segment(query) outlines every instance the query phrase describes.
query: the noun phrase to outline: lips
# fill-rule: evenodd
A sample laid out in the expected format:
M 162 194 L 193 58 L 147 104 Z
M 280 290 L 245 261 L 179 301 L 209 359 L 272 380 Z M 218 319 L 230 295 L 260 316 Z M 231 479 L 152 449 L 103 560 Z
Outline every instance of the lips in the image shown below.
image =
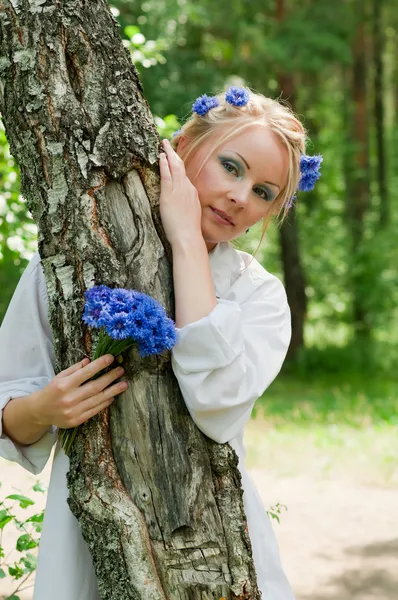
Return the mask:
M 235 223 L 233 219 L 226 213 L 225 212 L 210 206 L 210 209 L 222 218 L 227 222 L 232 225 L 235 225 Z

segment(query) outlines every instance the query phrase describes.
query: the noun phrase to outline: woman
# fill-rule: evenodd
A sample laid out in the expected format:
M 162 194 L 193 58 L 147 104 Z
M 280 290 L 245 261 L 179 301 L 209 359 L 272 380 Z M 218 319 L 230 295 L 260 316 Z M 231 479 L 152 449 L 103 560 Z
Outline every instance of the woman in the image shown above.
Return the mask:
M 195 423 L 207 436 L 220 443 L 229 442 L 238 454 L 244 492 L 244 501 L 259 587 L 265 599 L 289 600 L 294 597 L 280 564 L 276 542 L 267 515 L 244 467 L 243 429 L 255 402 L 279 372 L 290 341 L 290 314 L 282 284 L 249 255 L 234 249 L 230 242 L 260 220 L 264 222 L 264 231 L 272 215 L 287 213 L 300 181 L 303 189 L 320 176 L 316 168 L 300 174 L 305 146 L 305 133 L 301 124 L 287 108 L 276 102 L 242 88 L 230 88 L 227 93 L 211 98 L 202 95 L 193 105 L 193 115 L 170 143 L 164 140 L 160 161 L 161 183 L 160 207 L 163 226 L 173 251 L 173 269 L 178 342 L 173 351 L 172 364 L 188 409 Z M 79 425 L 109 405 L 128 385 L 117 381 L 123 371 L 120 366 L 92 382 L 87 381 L 112 361 L 113 357 L 106 356 L 90 363 L 87 359 L 54 376 L 54 362 L 45 281 L 37 253 L 23 274 L 9 307 L 0 332 L 0 406 L 3 410 L 3 431 L 0 440 L 0 455 L 19 463 L 33 473 L 39 473 L 47 461 L 56 438 L 56 429 Z M 53 466 L 41 541 L 34 600 L 98 600 L 99 596 L 91 558 L 77 523 L 67 504 L 66 476 L 69 462 L 58 443 Z M 10 340 L 14 340 L 15 353 L 9 354 Z

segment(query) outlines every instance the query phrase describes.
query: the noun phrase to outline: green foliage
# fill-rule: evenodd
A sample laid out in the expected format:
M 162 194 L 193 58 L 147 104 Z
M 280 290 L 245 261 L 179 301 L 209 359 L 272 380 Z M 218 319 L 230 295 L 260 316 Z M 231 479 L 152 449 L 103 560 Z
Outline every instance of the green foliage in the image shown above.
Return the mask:
M 10 577 L 12 581 L 16 582 L 16 586 L 11 595 L 6 597 L 4 600 L 21 600 L 17 593 L 31 586 L 26 584 L 36 568 L 37 560 L 36 556 L 29 551 L 38 548 L 44 515 L 44 511 L 37 513 L 33 513 L 25 519 L 21 519 L 17 517 L 13 510 L 13 505 L 18 504 L 21 509 L 25 510 L 34 505 L 35 501 L 21 494 L 10 494 L 0 501 L 0 579 L 4 579 Z M 3 532 L 6 526 L 10 526 L 13 525 L 18 531 L 22 531 L 16 542 L 16 550 L 21 554 L 20 558 L 12 563 L 8 563 L 9 552 L 6 556 L 2 544 Z M 42 493 L 46 492 L 46 488 L 38 480 L 32 489 L 36 492 Z
M 33 221 L 28 214 L 24 200 L 20 194 L 20 184 L 19 171 L 10 153 L 3 126 L 0 121 L 0 287 L 1 291 L 0 300 L 0 323 L 4 314 L 15 288 L 19 278 L 36 248 L 36 241 L 37 229 Z
M 398 325 L 398 253 L 396 241 L 398 233 L 398 181 L 397 106 L 395 89 L 398 78 L 395 56 L 398 33 L 398 23 L 391 6 L 386 5 L 386 44 L 385 60 L 389 75 L 386 85 L 387 113 L 385 127 L 387 143 L 388 186 L 391 205 L 389 225 L 382 230 L 378 223 L 380 202 L 375 179 L 376 150 L 375 137 L 376 123 L 368 112 L 371 155 L 370 205 L 365 219 L 363 240 L 353 249 L 351 226 L 347 219 L 349 167 L 356 150 L 356 141 L 349 135 L 352 120 L 351 85 L 352 46 L 358 17 L 353 4 L 339 0 L 332 5 L 326 0 L 288 3 L 288 10 L 283 22 L 278 21 L 274 3 L 267 0 L 215 2 L 208 0 L 112 0 L 113 11 L 120 23 L 124 42 L 138 68 L 160 135 L 169 138 L 189 114 L 193 100 L 203 92 L 212 93 L 231 83 L 243 82 L 274 97 L 279 95 L 278 73 L 292 74 L 297 89 L 296 110 L 303 119 L 312 140 L 307 151 L 324 154 L 323 175 L 314 192 L 298 195 L 300 251 L 305 274 L 308 311 L 305 332 L 306 349 L 298 358 L 296 368 L 301 372 L 340 373 L 340 367 L 349 359 L 357 373 L 362 369 L 385 372 L 392 367 L 397 357 L 396 344 Z M 2 290 L 0 301 L 0 319 L 21 272 L 35 246 L 35 235 L 23 200 L 19 194 L 19 175 L 8 151 L 3 131 L 0 129 L 0 283 Z M 283 280 L 278 227 L 271 227 L 255 257 Z M 353 344 L 355 329 L 354 296 L 361 296 L 372 338 L 363 348 Z M 257 250 L 260 228 L 256 227 L 237 242 L 238 247 L 251 252 Z M 372 84 L 369 68 L 368 85 Z
M 277 521 L 279 525 L 280 523 L 280 517 L 283 510 L 287 510 L 287 507 L 282 504 L 278 503 L 275 505 L 270 507 L 267 511 L 268 516 L 273 519 Z

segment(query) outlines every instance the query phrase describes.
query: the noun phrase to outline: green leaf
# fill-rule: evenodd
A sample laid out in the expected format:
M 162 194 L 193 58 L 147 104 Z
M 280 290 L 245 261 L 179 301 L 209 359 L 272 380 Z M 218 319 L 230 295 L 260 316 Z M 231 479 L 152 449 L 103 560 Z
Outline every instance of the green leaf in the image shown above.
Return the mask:
M 6 577 L 6 575 L 5 571 L 1 568 L 0 569 L 0 579 L 2 579 Z
M 20 507 L 25 509 L 29 506 L 34 505 L 34 501 L 33 501 L 25 496 L 17 494 L 13 494 L 8 496 L 7 495 L 6 499 L 16 500 L 20 502 Z
M 37 565 L 37 557 L 31 553 L 27 553 L 26 557 L 21 558 L 21 562 L 25 565 L 26 569 L 31 572 L 35 570 Z
M 12 520 L 12 516 L 10 516 L 6 510 L 1 510 L 0 513 L 0 529 L 2 529 Z
M 128 26 L 124 29 L 124 31 L 125 35 L 130 38 L 132 38 L 135 34 L 140 33 L 140 29 L 136 26 L 132 25 Z
M 9 574 L 16 579 L 17 579 L 21 578 L 24 574 L 24 571 L 19 567 L 17 563 L 16 563 L 14 567 L 9 566 L 8 569 Z
M 20 597 L 14 594 L 12 596 L 8 596 L 4 599 L 7 600 L 21 600 Z
M 26 520 L 25 522 L 29 522 L 42 523 L 44 518 L 44 511 L 41 512 L 41 513 L 33 515 Z
M 34 486 L 33 485 L 33 490 L 39 492 L 43 492 L 43 493 L 47 491 L 47 487 L 44 484 L 39 481 L 38 480 Z
M 21 552 L 37 547 L 38 545 L 29 534 L 24 534 L 18 538 L 16 545 L 16 549 Z

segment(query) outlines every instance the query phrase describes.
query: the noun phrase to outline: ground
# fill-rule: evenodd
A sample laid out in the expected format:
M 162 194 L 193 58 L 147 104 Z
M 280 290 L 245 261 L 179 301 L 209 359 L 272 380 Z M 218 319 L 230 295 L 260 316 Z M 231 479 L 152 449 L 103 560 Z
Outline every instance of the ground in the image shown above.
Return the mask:
M 308 450 L 306 457 L 308 469 L 298 460 L 295 447 L 283 455 L 278 451 L 279 460 L 262 450 L 267 438 L 262 421 L 255 419 L 249 425 L 246 432 L 249 469 L 267 508 L 280 503 L 288 507 L 282 511 L 279 524 L 274 520 L 274 527 L 279 541 L 282 561 L 298 600 L 398 600 L 398 488 L 395 478 L 391 477 L 387 486 L 385 479 L 372 478 L 356 477 L 342 469 L 326 469 L 327 459 L 321 451 L 313 455 Z M 37 509 L 44 504 L 45 496 L 30 489 L 37 479 L 16 465 L 0 459 L 1 479 L 3 483 L 1 498 L 17 490 L 37 500 Z M 12 547 L 18 534 L 8 525 L 4 531 L 3 545 L 7 553 Z M 4 585 L 6 580 L 0 580 L 0 598 L 14 589 Z M 50 469 L 50 463 L 39 477 L 41 482 L 48 484 Z M 22 600 L 32 600 L 32 587 L 19 594 Z

